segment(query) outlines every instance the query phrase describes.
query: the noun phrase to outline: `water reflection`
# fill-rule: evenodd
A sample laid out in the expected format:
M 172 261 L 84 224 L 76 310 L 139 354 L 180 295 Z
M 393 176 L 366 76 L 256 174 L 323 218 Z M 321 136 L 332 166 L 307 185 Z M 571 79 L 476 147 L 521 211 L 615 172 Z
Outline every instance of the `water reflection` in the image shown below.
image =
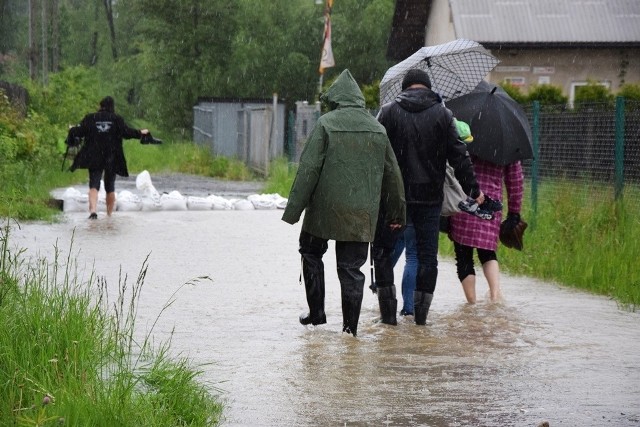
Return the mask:
M 366 289 L 358 338 L 341 333 L 340 297 L 332 245 L 325 256 L 328 324 L 303 328 L 296 319 L 305 308 L 304 287 L 299 285 L 300 261 L 297 252 L 298 226 L 292 227 L 280 221 L 281 211 L 119 212 L 112 218 L 89 222 L 84 214 L 69 214 L 61 224 L 23 224 L 11 241 L 34 252 L 52 253 L 54 245 L 66 251 L 73 236 L 80 264 L 97 270 L 115 293 L 120 272 L 135 278 L 145 258 L 149 256 L 149 270 L 140 300 L 138 325 L 144 335 L 178 287 L 194 277 L 208 275 L 212 280 L 182 287 L 155 326 L 154 335 L 158 341 L 173 335 L 172 350 L 202 365 L 205 381 L 220 389 L 227 405 L 224 425 L 369 426 L 536 426 L 545 419 L 552 425 L 640 426 L 640 315 L 619 310 L 613 301 L 522 277 L 503 277 L 504 304 L 490 304 L 484 296 L 475 307 L 465 304 L 452 261 L 442 260 L 438 286 L 426 328 L 413 325 L 412 317 L 400 318 L 397 327 L 377 323 L 377 299 Z M 478 289 L 487 285 L 480 275 Z M 401 278 L 402 264 L 395 273 Z

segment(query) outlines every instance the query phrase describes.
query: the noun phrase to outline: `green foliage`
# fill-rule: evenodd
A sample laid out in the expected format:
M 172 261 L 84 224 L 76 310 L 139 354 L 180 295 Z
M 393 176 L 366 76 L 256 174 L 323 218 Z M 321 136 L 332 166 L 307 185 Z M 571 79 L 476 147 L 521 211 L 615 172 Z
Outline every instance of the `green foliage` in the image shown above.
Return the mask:
M 379 80 L 369 85 L 363 85 L 361 89 L 365 99 L 366 108 L 371 109 L 375 109 L 380 107 L 379 103 L 380 99 L 380 92 L 379 85 L 380 81 Z
M 593 183 L 557 180 L 541 186 L 539 191 L 537 213 L 532 212 L 530 193 L 524 200 L 523 219 L 529 223 L 524 239 L 524 248 L 522 252 L 499 245 L 498 254 L 501 269 L 507 272 L 550 280 L 598 294 L 609 296 L 632 309 L 640 308 L 640 264 L 635 261 L 640 250 L 640 241 L 632 236 L 640 236 L 640 224 L 635 200 L 640 196 L 640 188 L 627 185 L 622 201 L 614 202 L 611 187 L 597 188 Z M 450 240 L 443 235 L 440 240 L 440 252 L 444 255 L 453 256 L 453 246 Z
M 543 105 L 566 105 L 568 101 L 568 97 L 564 96 L 560 87 L 549 84 L 544 84 L 540 85 L 535 85 L 529 89 L 527 100 L 530 102 L 537 101 Z
M 336 66 L 327 71 L 329 76 L 340 74 L 347 67 L 359 85 L 368 85 L 382 78 L 384 74 L 391 64 L 386 58 L 387 43 L 391 27 L 394 9 L 394 0 L 342 0 L 334 2 L 332 12 L 332 44 Z M 318 40 L 318 62 L 322 35 L 322 27 L 319 27 L 320 33 Z
M 576 93 L 574 101 L 576 108 L 581 108 L 598 104 L 602 106 L 612 106 L 613 104 L 614 96 L 607 87 L 595 81 L 589 80 L 587 85 L 576 88 Z
M 113 1 L 117 60 L 112 58 L 109 28 L 101 2 L 81 2 L 77 0 L 59 0 L 60 24 L 60 67 L 67 75 L 60 82 L 53 72 L 49 74 L 49 85 L 35 101 L 47 109 L 47 116 L 52 123 L 74 122 L 91 110 L 102 96 L 109 94 L 115 98 L 118 110 L 125 117 L 146 119 L 166 131 L 180 133 L 190 132 L 194 105 L 199 97 L 270 99 L 274 93 L 291 108 L 299 101 L 316 101 L 318 86 L 318 69 L 322 44 L 324 4 L 278 0 L 263 3 L 252 0 L 195 0 L 187 2 L 164 0 Z M 393 0 L 342 0 L 334 4 L 332 16 L 333 46 L 336 66 L 325 71 L 327 80 L 348 67 L 360 85 L 369 85 L 380 79 L 390 64 L 385 57 L 387 40 L 394 8 Z M 26 73 L 28 11 L 25 2 L 8 0 L 2 20 L 0 46 L 17 47 L 15 58 L 21 65 L 19 70 L 9 61 L 3 61 L 2 78 L 13 81 Z M 89 67 L 84 74 L 74 69 L 79 66 Z M 77 94 L 79 102 L 72 102 Z
M 507 82 L 504 82 L 499 85 L 507 92 L 508 95 L 521 105 L 525 105 L 528 101 L 528 97 L 524 94 L 522 92 L 519 87 L 514 85 Z
M 29 81 L 25 82 L 30 98 L 30 107 L 32 111 L 37 111 L 45 116 L 51 124 L 62 128 L 77 124 L 85 115 L 98 109 L 99 101 L 104 97 L 111 94 L 95 71 L 82 66 L 69 68 L 59 73 L 50 75 L 49 83 L 45 86 Z M 118 108 L 118 102 L 116 98 L 116 108 Z
M 264 190 L 267 193 L 276 193 L 287 199 L 297 171 L 297 165 L 288 162 L 287 158 L 281 158 L 273 161 L 270 166 L 270 172 Z
M 640 101 L 640 84 L 624 84 L 618 93 L 618 96 L 622 96 L 627 100 Z
M 125 277 L 118 287 L 120 292 L 114 305 L 109 302 L 106 283 L 92 272 L 86 284 L 79 278 L 83 276 L 72 257 L 61 257 L 57 247 L 54 260 L 41 259 L 25 262 L 21 251 L 13 252 L 9 249 L 9 224 L 0 228 L 0 322 L 6 326 L 0 339 L 0 425 L 57 425 L 126 426 L 169 426 L 184 425 L 213 426 L 219 423 L 222 407 L 214 395 L 197 381 L 201 373 L 186 358 L 172 359 L 168 355 L 169 345 L 165 343 L 156 349 L 151 346 L 150 331 L 143 341 L 134 340 L 137 302 L 148 268 L 146 260 L 129 295 Z M 193 285 L 205 277 L 186 283 Z

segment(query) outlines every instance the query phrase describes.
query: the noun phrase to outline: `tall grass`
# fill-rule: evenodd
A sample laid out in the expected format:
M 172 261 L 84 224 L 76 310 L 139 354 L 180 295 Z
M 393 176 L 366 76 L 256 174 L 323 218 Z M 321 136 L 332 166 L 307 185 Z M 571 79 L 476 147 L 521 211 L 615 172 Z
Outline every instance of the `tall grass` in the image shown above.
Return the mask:
M 530 193 L 526 196 L 522 216 L 530 225 L 525 234 L 523 251 L 517 251 L 500 245 L 498 251 L 501 269 L 508 272 L 540 278 L 611 297 L 633 311 L 640 305 L 640 264 L 636 261 L 640 250 L 640 217 L 635 202 L 640 196 L 640 189 L 627 185 L 623 199 L 617 202 L 613 200 L 613 192 L 610 187 L 596 188 L 593 183 L 584 183 L 546 182 L 540 189 L 536 214 L 532 210 Z M 449 257 L 453 256 L 453 245 L 445 235 L 440 236 L 440 253 Z M 571 188 L 571 191 L 559 191 L 559 188 Z
M 297 169 L 296 165 L 288 162 L 287 158 L 280 158 L 273 161 L 270 166 L 269 172 L 269 176 L 265 185 L 264 191 L 267 193 L 277 193 L 283 197 L 287 198 L 289 195 Z
M 150 334 L 139 344 L 134 338 L 135 321 L 138 300 L 148 267 L 145 261 L 134 285 L 129 289 L 126 276 L 121 279 L 118 298 L 112 306 L 108 300 L 105 281 L 91 273 L 84 284 L 70 255 L 63 259 L 57 248 L 53 260 L 25 261 L 23 251 L 11 252 L 9 244 L 9 223 L 0 230 L 0 322 L 3 326 L 0 344 L 0 425 L 52 426 L 61 424 L 83 426 L 213 426 L 218 424 L 223 409 L 212 393 L 214 389 L 197 382 L 201 371 L 193 367 L 186 358 L 170 358 L 168 342 L 156 348 L 150 346 Z

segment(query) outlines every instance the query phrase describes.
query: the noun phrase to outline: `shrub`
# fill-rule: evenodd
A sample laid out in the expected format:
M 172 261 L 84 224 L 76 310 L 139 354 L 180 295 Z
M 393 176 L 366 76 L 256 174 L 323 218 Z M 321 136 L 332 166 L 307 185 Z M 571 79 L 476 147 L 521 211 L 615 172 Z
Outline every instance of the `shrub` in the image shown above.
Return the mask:
M 613 105 L 614 96 L 608 88 L 595 81 L 589 80 L 586 86 L 579 87 L 576 91 L 576 95 L 574 101 L 576 108 L 592 107 L 596 104 L 609 107 Z
M 622 96 L 627 100 L 640 101 L 640 84 L 624 84 L 618 93 L 618 96 Z
M 560 87 L 548 84 L 543 84 L 541 85 L 535 85 L 528 91 L 528 102 L 538 101 L 541 105 L 566 105 L 568 101 L 568 97 L 564 96 Z
M 507 92 L 507 94 L 517 102 L 522 105 L 528 104 L 527 96 L 521 92 L 520 88 L 509 83 L 504 82 L 499 85 Z

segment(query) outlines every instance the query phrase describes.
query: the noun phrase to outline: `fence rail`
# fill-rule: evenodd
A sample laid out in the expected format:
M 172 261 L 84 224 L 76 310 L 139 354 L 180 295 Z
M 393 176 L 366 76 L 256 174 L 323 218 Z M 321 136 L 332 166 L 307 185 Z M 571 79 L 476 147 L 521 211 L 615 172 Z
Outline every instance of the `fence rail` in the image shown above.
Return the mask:
M 626 187 L 630 187 L 635 197 L 640 187 L 640 101 L 631 101 L 617 98 L 615 103 L 594 103 L 573 108 L 563 105 L 542 105 L 535 103 L 525 106 L 534 137 L 534 159 L 523 161 L 525 178 L 530 190 L 532 206 L 536 207 L 538 194 L 542 191 L 546 196 L 567 192 L 584 194 L 585 204 L 592 197 L 609 197 L 613 200 L 624 196 Z M 289 155 L 291 161 L 297 161 L 303 143 L 298 146 L 292 141 L 298 141 L 294 124 L 299 120 L 292 116 L 289 120 Z M 635 205 L 640 212 L 640 204 L 630 204 L 633 209 Z
M 535 103 L 525 108 L 531 124 L 534 137 L 534 159 L 524 162 L 525 174 L 531 186 L 532 205 L 536 207 L 538 192 L 546 185 L 551 185 L 555 192 L 575 192 L 579 189 L 584 190 L 585 202 L 592 197 L 611 197 L 612 200 L 623 197 L 625 186 L 632 186 L 635 190 L 640 184 L 640 102 L 618 98 L 614 106 L 608 103 L 594 103 L 570 110 L 563 105 L 541 106 Z

